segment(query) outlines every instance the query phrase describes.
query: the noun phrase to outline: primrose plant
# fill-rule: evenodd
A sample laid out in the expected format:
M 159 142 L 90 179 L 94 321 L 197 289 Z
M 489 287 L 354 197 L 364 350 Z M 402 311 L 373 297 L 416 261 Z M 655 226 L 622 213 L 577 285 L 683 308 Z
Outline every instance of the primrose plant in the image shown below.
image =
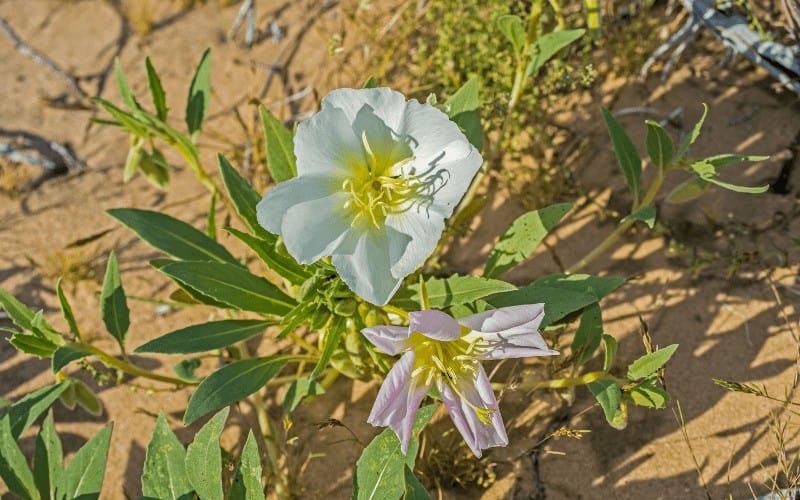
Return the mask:
M 264 498 L 265 492 L 284 499 L 299 494 L 297 471 L 288 465 L 291 415 L 301 403 L 313 404 L 340 377 L 382 381 L 367 422 L 385 429 L 366 445 L 353 473 L 354 498 L 428 497 L 425 487 L 415 475 L 420 433 L 441 406 L 475 458 L 509 442 L 494 390 L 555 390 L 574 400 L 576 387 L 586 386 L 613 427 L 625 428 L 628 404 L 662 409 L 670 399 L 660 383 L 661 371 L 678 346 L 651 349 L 625 369 L 615 365 L 616 340 L 603 326 L 600 300 L 626 282 L 623 278 L 589 276 L 577 272 L 608 249 L 638 220 L 653 227 L 656 200 L 665 175 L 684 170 L 694 175 L 670 194 L 667 201 L 684 202 L 714 184 L 735 191 L 760 192 L 765 188 L 737 187 L 717 179 L 717 169 L 737 161 L 761 159 L 728 154 L 693 160 L 685 156 L 701 130 L 702 119 L 676 150 L 666 130 L 649 121 L 646 148 L 656 175 L 646 192 L 641 189 L 642 159 L 623 129 L 606 109 L 602 113 L 632 198 L 631 212 L 608 237 L 568 270 L 519 286 L 502 280 L 502 275 L 530 257 L 547 235 L 573 208 L 564 202 L 523 214 L 501 235 L 489 252 L 482 275 L 454 275 L 430 264 L 450 236 L 449 226 L 466 210 L 485 169 L 477 79 L 472 79 L 441 105 L 416 102 L 389 88 L 337 89 L 322 100 L 321 110 L 291 132 L 262 106 L 268 170 L 276 184 L 262 196 L 221 154 L 218 178 L 202 168 L 195 144 L 208 107 L 210 58 L 204 54 L 186 99 L 188 136 L 167 124 L 166 99 L 155 69 L 145 61 L 154 112 L 139 104 L 118 65 L 117 82 L 126 109 L 98 99 L 114 120 L 101 122 L 125 129 L 133 138 L 124 178 L 139 170 L 165 188 L 170 167 L 156 145 L 163 143 L 181 153 L 201 183 L 212 192 L 206 231 L 158 211 L 116 207 L 107 213 L 165 256 L 149 263 L 172 283 L 171 306 L 214 308 L 222 319 L 182 327 L 145 342 L 129 337 L 130 315 L 115 253 L 111 252 L 99 300 L 102 320 L 120 349 L 107 353 L 83 335 L 60 281 L 55 288 L 68 331 L 58 331 L 43 317 L 0 289 L 0 304 L 12 322 L 10 343 L 22 353 L 50 359 L 55 382 L 0 409 L 0 475 L 10 491 L 23 498 L 98 498 L 112 431 L 107 426 L 83 446 L 65 467 L 52 414 L 40 425 L 32 467 L 16 443 L 54 401 L 102 415 L 102 403 L 74 373 L 85 370 L 100 383 L 127 383 L 123 375 L 158 383 L 166 389 L 194 388 L 182 418 L 186 426 L 213 414 L 186 448 L 179 442 L 163 414 L 157 418 L 141 475 L 142 494 L 148 498 Z M 229 413 L 243 411 L 235 403 L 249 398 L 257 415 L 232 469 L 223 465 L 218 441 Z M 143 368 L 127 355 L 133 342 L 135 354 L 183 355 L 171 374 Z M 238 255 L 217 240 L 215 201 L 220 196 L 234 221 L 223 230 L 248 250 Z M 532 358 L 516 366 L 512 386 L 491 381 L 485 367 L 506 358 Z M 543 44 L 520 58 L 523 78 L 532 59 L 556 52 Z M 272 339 L 270 355 L 251 351 L 256 336 Z M 583 369 L 603 345 L 602 370 Z M 505 29 L 522 45 L 521 26 L 511 19 Z M 265 396 L 282 398 L 282 406 L 267 408 Z

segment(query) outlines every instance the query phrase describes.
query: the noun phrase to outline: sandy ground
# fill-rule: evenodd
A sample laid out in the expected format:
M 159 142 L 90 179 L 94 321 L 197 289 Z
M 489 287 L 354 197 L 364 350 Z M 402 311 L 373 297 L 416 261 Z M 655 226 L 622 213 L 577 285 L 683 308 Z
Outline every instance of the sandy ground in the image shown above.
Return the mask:
M 789 329 L 797 327 L 797 256 L 784 252 L 800 233 L 797 198 L 800 179 L 794 174 L 786 192 L 750 197 L 716 190 L 697 201 L 678 206 L 658 205 L 661 225 L 655 234 L 635 230 L 614 253 L 593 263 L 587 272 L 633 277 L 629 283 L 604 301 L 605 330 L 618 338 L 620 368 L 643 353 L 640 317 L 657 345 L 682 344 L 666 372 L 667 388 L 679 403 L 697 466 L 677 419 L 675 402 L 661 412 L 632 408 L 626 431 L 609 429 L 587 390 L 578 388 L 576 403 L 556 411 L 553 394 L 506 393 L 503 402 L 513 445 L 491 455 L 498 479 L 490 489 L 446 490 L 445 497 L 528 498 L 706 498 L 747 498 L 769 490 L 769 480 L 779 471 L 772 415 L 787 423 L 785 448 L 792 457 L 799 448 L 795 416 L 778 403 L 726 391 L 713 383 L 712 377 L 762 384 L 779 398 L 793 382 L 797 368 L 796 344 Z M 261 29 L 274 18 L 287 35 L 278 43 L 267 36 L 249 50 L 224 39 L 238 7 L 222 8 L 215 2 L 185 13 L 166 3 L 150 2 L 154 29 L 145 37 L 124 30 L 120 16 L 103 1 L 10 0 L 0 3 L 0 14 L 26 41 L 81 79 L 81 86 L 92 96 L 116 52 L 137 95 L 147 94 L 143 58 L 148 54 L 161 74 L 176 122 L 181 119 L 185 93 L 194 67 L 205 46 L 213 48 L 213 106 L 200 143 L 206 169 L 213 170 L 215 152 L 224 152 L 248 173 L 248 149 L 258 132 L 249 98 L 258 97 L 284 120 L 314 109 L 318 98 L 334 87 L 359 85 L 367 75 L 368 51 L 348 29 L 352 1 L 324 10 L 320 1 L 270 2 L 258 14 Z M 59 78 L 15 50 L 8 39 L 0 36 L 0 129 L 25 131 L 70 144 L 87 166 L 83 173 L 50 180 L 32 192 L 15 195 L 15 187 L 36 177 L 36 169 L 4 170 L 7 188 L 0 196 L 0 285 L 62 327 L 54 290 L 57 275 L 69 274 L 64 286 L 84 330 L 104 349 L 115 349 L 99 318 L 97 297 L 108 250 L 117 251 L 128 296 L 167 298 L 172 290 L 166 280 L 145 264 L 158 254 L 102 213 L 111 207 L 136 207 L 163 211 L 202 227 L 209 198 L 187 169 L 177 168 L 166 193 L 153 188 L 140 175 L 125 186 L 121 179 L 128 141 L 118 130 L 86 124 L 98 112 L 62 109 L 47 103 L 67 90 Z M 694 155 L 728 152 L 773 155 L 770 161 L 727 169 L 727 180 L 754 185 L 774 182 L 797 143 L 800 121 L 796 96 L 774 92 L 770 80 L 744 63 L 718 68 L 721 51 L 712 40 L 703 40 L 704 52 L 690 50 L 688 63 L 662 84 L 653 76 L 643 85 L 612 78 L 565 101 L 552 116 L 587 148 L 574 170 L 583 194 L 572 216 L 546 240 L 555 253 L 543 250 L 506 277 L 521 284 L 572 263 L 613 229 L 616 220 L 598 207 L 607 203 L 612 210 L 624 210 L 627 197 L 597 109 L 601 103 L 613 109 L 634 106 L 652 107 L 657 114 L 621 117 L 637 145 L 644 142 L 643 118 L 662 118 L 678 107 L 685 108 L 681 123 L 669 129 L 675 136 L 690 129 L 706 101 L 712 109 Z M 106 410 L 100 419 L 55 405 L 55 420 L 69 454 L 108 420 L 115 424 L 103 498 L 139 497 L 139 474 L 156 413 L 163 408 L 181 439 L 188 442 L 196 428 L 182 429 L 180 418 L 191 391 L 157 392 L 94 384 Z M 365 442 L 376 432 L 364 423 L 377 385 L 343 382 L 297 415 L 293 428 L 307 443 L 294 449 L 298 467 L 309 452 L 327 455 L 310 461 L 302 480 L 306 497 L 347 498 L 350 493 L 350 472 L 361 450 L 339 429 L 317 429 L 315 423 L 331 417 L 343 421 Z M 490 243 L 525 205 L 499 183 L 470 238 L 447 250 L 446 261 L 456 270 L 481 269 Z M 17 354 L 8 343 L 0 343 L 0 397 L 13 399 L 53 381 L 48 362 Z M 131 300 L 133 346 L 181 326 L 209 319 L 214 311 L 197 309 L 157 314 L 154 304 Z M 560 427 L 589 431 L 580 439 L 557 437 L 537 448 L 543 437 Z M 167 373 L 177 359 L 138 359 L 144 366 Z M 112 77 L 100 88 L 102 97 L 118 101 Z M 70 244 L 109 229 L 113 230 L 91 243 L 73 248 Z M 369 16 L 386 20 L 392 11 L 375 7 Z M 34 433 L 22 438 L 23 449 L 32 453 Z M 236 418 L 250 419 L 249 409 L 240 407 Z M 287 104 L 286 97 L 302 91 L 308 94 Z M 234 106 L 243 115 L 244 128 L 233 117 Z M 285 69 L 269 77 L 272 62 Z

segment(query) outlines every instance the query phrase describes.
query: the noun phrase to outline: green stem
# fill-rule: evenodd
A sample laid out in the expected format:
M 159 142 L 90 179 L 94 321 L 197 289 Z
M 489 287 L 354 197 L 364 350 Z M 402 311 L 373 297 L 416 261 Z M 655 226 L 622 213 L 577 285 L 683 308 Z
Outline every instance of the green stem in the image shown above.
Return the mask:
M 69 342 L 64 346 L 90 353 L 95 356 L 105 365 L 131 375 L 180 386 L 193 385 L 198 384 L 189 382 L 176 378 L 157 374 L 140 368 L 127 361 L 120 360 L 100 349 L 81 341 Z
M 577 377 L 570 377 L 548 380 L 538 380 L 524 381 L 517 386 L 518 389 L 525 390 L 529 390 L 546 388 L 553 389 L 560 389 L 583 385 L 600 380 L 609 380 L 617 382 L 621 387 L 628 383 L 628 380 L 618 378 L 606 372 L 597 371 L 587 373 Z
M 605 253 L 628 229 L 636 220 L 630 219 L 621 224 L 601 243 L 578 262 L 566 270 L 566 274 L 572 274 L 577 272 L 583 268 L 599 256 Z M 642 207 L 650 205 L 654 200 L 662 185 L 664 176 L 660 170 L 641 202 L 633 206 L 632 212 Z

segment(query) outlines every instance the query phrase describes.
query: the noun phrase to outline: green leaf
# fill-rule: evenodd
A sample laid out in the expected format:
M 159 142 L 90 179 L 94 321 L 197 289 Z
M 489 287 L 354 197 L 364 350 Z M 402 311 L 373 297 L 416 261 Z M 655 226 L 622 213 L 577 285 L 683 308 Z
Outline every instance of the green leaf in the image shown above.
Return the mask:
M 222 179 L 227 192 L 236 212 L 244 223 L 259 237 L 267 241 L 276 241 L 276 237 L 262 228 L 258 222 L 257 215 L 256 206 L 262 198 L 248 181 L 237 172 L 231 165 L 223 155 L 219 154 L 218 159 L 219 167 Z
M 160 268 L 160 271 L 188 286 L 199 291 L 203 294 L 237 309 L 265 314 L 282 316 L 289 312 L 296 304 L 294 300 L 265 279 L 254 275 L 240 266 L 226 263 L 210 262 L 196 262 L 188 261 L 167 264 Z
M 154 134 L 156 131 L 150 124 L 142 122 L 139 118 L 135 117 L 130 113 L 119 108 L 112 103 L 101 98 L 96 97 L 91 100 L 102 107 L 127 130 L 132 134 L 141 137 L 147 137 Z
M 749 187 L 750 186 L 741 186 L 732 184 L 722 181 L 715 177 L 712 177 L 705 179 L 709 182 L 725 189 L 736 192 L 750 194 L 760 194 L 765 192 L 769 189 L 769 185 Z
M 275 324 L 271 321 L 257 320 L 222 320 L 189 326 L 169 333 L 145 343 L 134 350 L 135 353 L 189 354 L 209 351 L 224 348 L 262 333 L 268 327 Z
M 430 498 L 430 496 L 425 488 L 414 474 L 412 469 L 407 464 L 404 468 L 404 475 L 405 483 L 404 500 L 426 500 Z
M 207 48 L 204 52 L 198 65 L 190 87 L 187 100 L 186 115 L 185 120 L 193 143 L 198 135 L 201 129 L 203 121 L 208 111 L 210 100 L 210 84 L 211 68 L 210 49 Z
M 228 498 L 232 500 L 264 500 L 263 487 L 261 483 L 262 469 L 257 443 L 251 430 L 249 430 L 247 439 L 243 448 L 241 457 L 236 469 Z
M 531 57 L 525 71 L 525 77 L 536 75 L 542 66 L 546 63 L 557 53 L 584 35 L 585 29 L 576 29 L 574 30 L 564 30 L 552 32 L 539 37 L 537 41 L 530 47 Z
M 150 60 L 149 56 L 145 56 L 145 63 L 148 81 L 148 85 L 152 97 L 152 101 L 155 108 L 157 117 L 161 120 L 165 120 L 167 116 L 168 112 L 165 93 L 158 75 Z
M 14 333 L 9 341 L 15 348 L 24 353 L 43 358 L 48 358 L 52 356 L 54 352 L 58 347 L 56 344 L 33 335 L 28 334 Z
M 288 413 L 293 412 L 303 399 L 307 396 L 323 395 L 325 391 L 323 385 L 308 377 L 302 377 L 291 382 L 283 398 L 283 409 Z
M 377 88 L 378 84 L 377 79 L 373 76 L 369 76 L 365 81 L 363 85 L 362 86 L 363 89 L 366 89 Z
M 160 412 L 150 441 L 148 445 L 141 479 L 142 489 L 142 495 L 145 500 L 190 500 L 194 498 L 193 491 L 186 473 L 185 459 L 186 453 L 183 446 L 170 428 L 164 415 Z
M 428 422 L 433 414 L 437 405 L 429 405 L 419 409 L 416 415 L 412 432 L 412 438 L 406 455 L 401 452 L 399 440 L 393 430 L 388 428 L 375 437 L 364 450 L 355 466 L 353 499 L 383 499 L 398 498 L 406 492 L 406 483 L 404 471 L 406 467 L 413 468 L 419 445 L 417 435 Z
M 670 398 L 667 392 L 656 386 L 651 383 L 645 382 L 634 387 L 630 392 L 631 400 L 638 406 L 661 409 L 665 407 Z
M 656 217 L 656 211 L 654 206 L 649 205 L 640 208 L 636 210 L 632 213 L 628 215 L 621 220 L 622 223 L 631 220 L 644 222 L 651 230 L 654 226 Z
M 569 203 L 562 203 L 549 206 L 545 208 L 529 212 L 519 217 L 508 227 L 490 253 L 483 273 L 486 278 L 493 278 L 499 276 L 530 257 L 534 251 L 549 232 L 573 206 Z
M 277 184 L 294 177 L 297 175 L 296 164 L 296 158 L 294 153 L 293 138 L 292 134 L 267 108 L 262 105 L 259 110 L 261 116 L 266 146 L 267 166 L 270 174 Z
M 268 357 L 243 359 L 230 364 L 218 370 L 203 380 L 191 397 L 184 416 L 184 424 L 189 425 L 204 415 L 247 397 L 262 388 L 266 382 L 276 375 L 291 356 L 272 356 Z
M 90 353 L 79 348 L 68 346 L 60 346 L 53 352 L 51 366 L 53 373 L 56 373 L 73 361 L 77 360 L 90 355 Z
M 127 81 L 118 58 L 115 56 L 114 63 L 114 70 L 117 86 L 121 97 L 124 103 L 132 110 L 140 110 L 141 108 L 134 95 Z
M 598 301 L 603 297 L 624 283 L 626 279 L 615 277 L 596 277 L 580 274 L 567 275 L 563 274 L 556 274 L 543 277 L 530 285 L 511 292 L 501 294 L 486 300 L 489 304 L 496 308 L 524 304 L 545 303 L 545 317 L 541 326 L 545 327 L 550 325 L 570 314 Z
M 33 474 L 28 465 L 26 458 L 16 443 L 16 438 L 12 435 L 9 415 L 5 414 L 0 420 L 0 476 L 10 492 L 24 499 L 40 499 Z
M 151 154 L 145 151 L 143 156 L 139 165 L 140 169 L 150 183 L 160 189 L 166 189 L 169 184 L 169 177 L 170 167 L 160 150 L 154 147 Z
M 327 366 L 334 352 L 339 345 L 343 334 L 346 328 L 346 318 L 336 315 L 326 330 L 321 351 L 320 357 L 311 375 L 312 378 L 318 377 Z
M 62 457 L 63 453 L 60 440 L 53 423 L 52 410 L 45 419 L 37 436 L 33 462 L 33 471 L 34 481 L 41 498 L 49 499 L 63 471 Z
M 86 411 L 93 416 L 98 417 L 102 415 L 103 411 L 103 407 L 101 402 L 90 388 L 83 382 L 77 379 L 70 379 L 70 382 L 74 389 L 75 401 Z
M 500 31 L 512 45 L 514 50 L 518 58 L 526 42 L 526 35 L 521 18 L 515 15 L 501 15 L 496 22 L 497 26 Z
M 706 158 L 703 160 L 717 168 L 726 166 L 732 164 L 746 161 L 751 162 L 763 161 L 769 159 L 769 156 L 757 155 L 748 155 L 726 154 L 721 154 Z
M 0 287 L 0 304 L 13 323 L 24 330 L 32 332 L 35 337 L 47 341 L 51 344 L 60 344 L 64 342 L 60 334 L 39 314 L 35 313 Z
M 604 354 L 603 371 L 607 372 L 611 369 L 617 350 L 617 342 L 615 338 L 611 335 L 603 334 L 602 338 L 604 349 Z
M 306 266 L 299 265 L 293 258 L 278 250 L 274 241 L 265 241 L 256 236 L 251 235 L 230 227 L 226 227 L 225 230 L 247 245 L 265 263 L 268 268 L 277 273 L 294 285 L 301 285 L 312 276 Z
M 571 351 L 577 356 L 576 361 L 576 365 L 582 364 L 589 360 L 599 346 L 603 335 L 603 327 L 601 310 L 598 304 L 594 303 L 585 309 L 571 346 Z
M 666 201 L 671 204 L 680 204 L 691 200 L 701 195 L 706 191 L 710 184 L 710 183 L 698 177 L 694 177 L 680 184 L 673 189 L 667 197 Z
M 634 206 L 638 204 L 639 196 L 641 188 L 640 184 L 641 170 L 641 160 L 638 152 L 626 132 L 606 108 L 601 107 L 601 111 L 609 133 L 613 145 L 614 151 L 627 183 L 634 199 Z
M 505 292 L 516 291 L 516 287 L 504 281 L 478 277 L 469 275 L 465 276 L 454 275 L 448 278 L 441 279 L 437 278 L 429 278 L 425 280 L 425 286 L 427 290 L 431 307 L 439 309 L 449 307 L 454 305 L 470 303 L 474 301 L 491 295 Z M 392 301 L 394 304 L 412 310 L 421 308 L 421 300 L 419 294 L 419 283 L 413 283 L 406 288 L 400 290 Z
M 69 384 L 65 382 L 60 383 L 48 386 L 28 394 L 5 410 L 4 415 L 9 415 L 10 419 L 10 430 L 14 440 L 18 439 L 33 423 L 39 416 L 53 404 L 66 389 Z
M 665 365 L 667 361 L 671 358 L 679 344 L 672 344 L 652 353 L 644 355 L 632 363 L 628 368 L 627 377 L 632 381 L 643 379 L 650 376 Z
M 479 81 L 477 77 L 472 77 L 457 90 L 446 102 L 449 108 L 448 117 L 456 123 L 472 145 L 481 152 L 483 145 L 483 133 L 480 118 L 479 110 L 480 106 L 479 87 Z
M 109 256 L 100 299 L 101 316 L 108 331 L 118 342 L 124 352 L 126 337 L 130 325 L 129 312 L 115 253 L 112 250 Z
M 143 138 L 136 136 L 131 136 L 131 144 L 126 159 L 123 172 L 123 182 L 127 182 L 132 179 L 141 164 L 142 160 L 146 154 L 143 148 L 145 143 Z
M 671 163 L 674 153 L 674 146 L 670 137 L 660 124 L 651 120 L 646 121 L 647 126 L 646 147 L 648 154 L 655 165 L 662 171 Z
M 146 210 L 126 208 L 109 209 L 107 213 L 135 232 L 140 238 L 155 248 L 180 260 L 195 261 L 207 261 L 226 262 L 238 265 L 238 261 L 229 253 L 227 249 L 201 231 L 184 222 L 162 213 Z
M 215 190 L 212 194 L 210 202 L 209 212 L 208 212 L 206 224 L 206 232 L 207 236 L 213 240 L 216 240 L 217 229 L 216 220 L 216 211 L 217 191 Z
M 703 102 L 703 113 L 698 121 L 693 128 L 689 135 L 686 136 L 682 141 L 676 154 L 676 158 L 680 159 L 684 157 L 689 148 L 696 140 L 698 138 L 707 115 L 708 111 L 708 106 Z
M 112 428 L 107 425 L 81 448 L 68 464 L 56 487 L 56 500 L 72 499 L 90 500 L 99 498 L 104 476 Z
M 188 479 L 198 496 L 204 500 L 223 500 L 222 471 L 222 463 L 219 439 L 224 428 L 224 424 L 229 412 L 229 408 L 224 408 L 203 426 L 187 449 L 185 462 Z
M 621 397 L 621 391 L 620 387 L 615 381 L 609 380 L 598 380 L 587 384 L 589 389 L 595 397 L 602 408 L 607 421 L 612 423 L 619 408 Z
M 195 375 L 195 371 L 202 365 L 200 359 L 194 358 L 185 359 L 173 366 L 173 371 L 177 377 L 184 381 L 192 384 L 196 384 L 200 382 L 200 378 Z
M 71 307 L 63 290 L 62 285 L 62 279 L 59 278 L 56 285 L 57 293 L 62 313 L 63 316 L 69 327 L 71 332 L 76 338 L 80 339 L 81 335 Z
M 200 303 L 224 309 L 232 308 L 228 304 L 222 303 L 179 281 L 175 281 L 180 290 L 175 291 L 178 292 L 185 292 L 188 297 L 183 297 L 173 300 L 180 300 L 186 303 L 194 304 L 195 303 Z M 169 264 L 178 262 L 170 259 L 155 259 L 148 262 L 152 267 L 158 270 Z M 190 302 L 193 300 L 197 302 Z

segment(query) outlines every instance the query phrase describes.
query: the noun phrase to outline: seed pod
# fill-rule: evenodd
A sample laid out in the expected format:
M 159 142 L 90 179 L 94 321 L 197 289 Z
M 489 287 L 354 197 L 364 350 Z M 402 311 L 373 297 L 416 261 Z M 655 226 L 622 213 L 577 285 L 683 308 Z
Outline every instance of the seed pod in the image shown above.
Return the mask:
M 318 276 L 314 275 L 303 282 L 300 288 L 297 298 L 298 302 L 304 302 L 311 298 L 316 291 L 319 287 L 320 283 L 320 279 Z
M 353 299 L 344 299 L 336 302 L 334 308 L 334 313 L 340 316 L 347 317 L 351 317 L 356 311 L 357 306 L 357 302 Z
M 331 316 L 330 311 L 326 307 L 321 305 L 314 312 L 311 319 L 311 328 L 314 330 L 318 330 L 324 327 L 327 323 Z

